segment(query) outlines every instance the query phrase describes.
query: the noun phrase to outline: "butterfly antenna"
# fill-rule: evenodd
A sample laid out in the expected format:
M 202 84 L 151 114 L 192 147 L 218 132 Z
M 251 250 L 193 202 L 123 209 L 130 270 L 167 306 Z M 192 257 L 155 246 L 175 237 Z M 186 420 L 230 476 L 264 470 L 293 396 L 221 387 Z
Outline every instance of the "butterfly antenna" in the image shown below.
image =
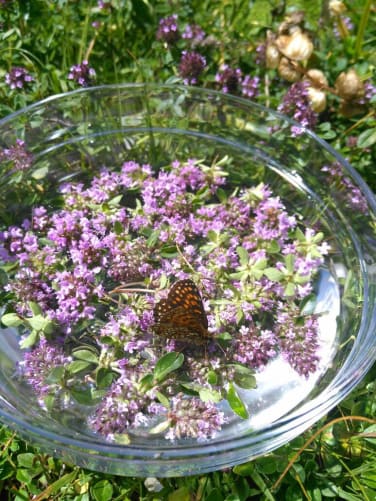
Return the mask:
M 178 252 L 180 256 L 186 264 L 190 270 L 194 273 L 195 271 L 191 264 L 188 261 L 182 252 L 180 248 L 179 244 L 176 243 L 176 247 Z

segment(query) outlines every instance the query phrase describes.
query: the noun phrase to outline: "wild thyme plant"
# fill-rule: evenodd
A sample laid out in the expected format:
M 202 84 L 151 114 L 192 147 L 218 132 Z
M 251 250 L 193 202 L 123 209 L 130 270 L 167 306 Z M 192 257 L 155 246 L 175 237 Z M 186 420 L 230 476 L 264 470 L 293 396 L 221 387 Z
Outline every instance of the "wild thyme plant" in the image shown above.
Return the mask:
M 226 400 L 234 412 L 245 419 L 250 411 L 240 398 L 237 388 L 252 389 L 257 385 L 257 372 L 280 354 L 299 375 L 306 377 L 315 372 L 319 364 L 317 315 L 305 312 L 302 305 L 313 292 L 313 280 L 328 251 L 322 233 L 298 224 L 296 215 L 288 213 L 281 200 L 264 184 L 241 188 L 232 188 L 221 162 L 206 165 L 199 160 L 175 161 L 161 170 L 129 160 L 117 170 L 103 169 L 89 184 L 65 183 L 60 187 L 61 207 L 53 212 L 41 205 L 33 209 L 32 217 L 0 233 L 0 255 L 9 272 L 7 313 L 1 318 L 4 324 L 18 326 L 23 333 L 21 345 L 26 351 L 18 372 L 32 387 L 42 406 L 54 411 L 71 406 L 74 401 L 88 405 L 88 427 L 111 440 L 120 440 L 143 427 L 151 433 L 162 433 L 169 440 L 184 438 L 205 439 L 215 436 L 229 418 L 221 402 Z M 161 299 L 166 298 L 173 282 L 190 278 L 200 290 L 208 323 L 209 342 L 197 344 L 155 334 L 154 307 Z

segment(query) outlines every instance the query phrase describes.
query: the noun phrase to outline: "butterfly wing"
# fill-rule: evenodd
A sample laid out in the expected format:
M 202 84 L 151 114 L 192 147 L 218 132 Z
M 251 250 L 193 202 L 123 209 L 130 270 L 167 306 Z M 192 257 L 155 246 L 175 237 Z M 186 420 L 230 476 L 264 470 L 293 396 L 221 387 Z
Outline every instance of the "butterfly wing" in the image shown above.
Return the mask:
M 195 284 L 190 279 L 177 281 L 172 287 L 166 299 L 162 299 L 154 308 L 154 315 L 155 321 L 154 330 L 156 334 L 165 337 L 184 340 L 195 340 L 195 342 L 201 342 L 209 337 L 208 329 L 208 322 L 200 294 Z

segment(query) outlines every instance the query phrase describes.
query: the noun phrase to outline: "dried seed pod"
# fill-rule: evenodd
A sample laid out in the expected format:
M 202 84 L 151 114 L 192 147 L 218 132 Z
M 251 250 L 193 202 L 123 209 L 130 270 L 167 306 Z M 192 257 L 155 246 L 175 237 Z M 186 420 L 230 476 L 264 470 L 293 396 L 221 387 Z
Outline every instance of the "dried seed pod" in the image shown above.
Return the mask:
M 300 30 L 296 30 L 290 35 L 282 35 L 277 38 L 276 44 L 281 53 L 288 58 L 295 61 L 301 61 L 309 59 L 313 51 L 313 44 L 308 35 L 304 33 Z
M 278 67 L 278 71 L 281 77 L 290 82 L 295 82 L 299 81 L 301 77 L 301 73 L 297 68 L 296 64 L 288 59 L 284 57 L 282 57 L 279 63 Z
M 307 91 L 308 93 L 308 97 L 312 110 L 319 113 L 325 110 L 326 106 L 326 93 L 314 87 L 308 87 Z
M 317 88 L 315 89 L 320 89 L 328 87 L 328 81 L 325 75 L 321 70 L 315 69 L 311 69 L 307 71 L 305 78 L 310 84 L 310 86 Z
M 278 67 L 280 60 L 281 56 L 279 51 L 275 44 L 271 43 L 267 45 L 266 50 L 265 56 L 266 58 L 266 67 L 270 69 L 274 69 Z
M 335 83 L 335 87 L 337 92 L 340 97 L 347 101 L 352 101 L 361 98 L 364 94 L 364 86 L 358 75 L 354 69 L 351 69 L 346 72 L 342 72 L 337 78 Z
M 338 0 L 330 0 L 328 6 L 330 14 L 335 17 L 335 16 L 339 16 L 341 14 L 345 11 L 346 11 L 346 7 L 342 1 Z

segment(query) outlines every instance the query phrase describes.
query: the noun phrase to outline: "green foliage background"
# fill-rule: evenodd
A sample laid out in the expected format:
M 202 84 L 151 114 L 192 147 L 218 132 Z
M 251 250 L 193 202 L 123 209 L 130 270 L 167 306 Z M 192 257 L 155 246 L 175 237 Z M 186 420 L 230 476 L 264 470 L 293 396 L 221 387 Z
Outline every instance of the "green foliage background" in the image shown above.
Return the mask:
M 275 70 L 267 70 L 256 62 L 256 47 L 265 41 L 267 30 L 276 31 L 285 15 L 297 10 L 305 11 L 305 28 L 314 40 L 314 52 L 308 64 L 324 72 L 332 89 L 340 72 L 355 68 L 362 80 L 371 79 L 375 72 L 376 8 L 372 0 L 356 0 L 345 2 L 347 15 L 354 26 L 341 36 L 335 36 L 336 21 L 329 15 L 328 2 L 316 0 L 184 0 L 178 1 L 112 0 L 108 8 L 100 9 L 96 1 L 54 0 L 6 0 L 0 3 L 0 117 L 48 96 L 76 88 L 77 84 L 67 78 L 71 66 L 87 59 L 96 72 L 96 84 L 131 82 L 180 82 L 178 67 L 183 41 L 168 49 L 155 36 L 160 18 L 178 12 L 180 25 L 198 23 L 214 41 L 203 49 L 208 64 L 200 85 L 216 89 L 215 76 L 221 63 L 241 68 L 244 74 L 260 77 L 262 83 L 258 102 L 276 109 L 290 84 L 279 78 Z M 362 384 L 339 406 L 307 432 L 290 443 L 265 457 L 233 469 L 206 475 L 157 481 L 110 476 L 84 470 L 47 456 L 22 440 L 5 427 L 1 429 L 0 488 L 2 499 L 22 500 L 37 499 L 80 500 L 188 500 L 225 501 L 262 500 L 302 500 L 341 499 L 352 501 L 376 499 L 376 388 L 374 367 Z M 374 98 L 363 113 L 350 117 L 339 114 L 339 96 L 329 91 L 327 109 L 321 114 L 316 132 L 349 160 L 372 188 L 376 189 L 375 163 L 376 125 Z M 11 90 L 5 82 L 5 74 L 15 66 L 25 67 L 35 79 L 22 89 Z M 297 452 L 293 465 L 276 486 L 277 479 Z M 321 428 L 323 429 L 308 446 L 303 444 Z M 358 420 L 348 421 L 349 416 L 361 416 Z M 99 28 L 92 27 L 95 20 L 102 24 Z M 347 421 L 332 421 L 347 416 Z

